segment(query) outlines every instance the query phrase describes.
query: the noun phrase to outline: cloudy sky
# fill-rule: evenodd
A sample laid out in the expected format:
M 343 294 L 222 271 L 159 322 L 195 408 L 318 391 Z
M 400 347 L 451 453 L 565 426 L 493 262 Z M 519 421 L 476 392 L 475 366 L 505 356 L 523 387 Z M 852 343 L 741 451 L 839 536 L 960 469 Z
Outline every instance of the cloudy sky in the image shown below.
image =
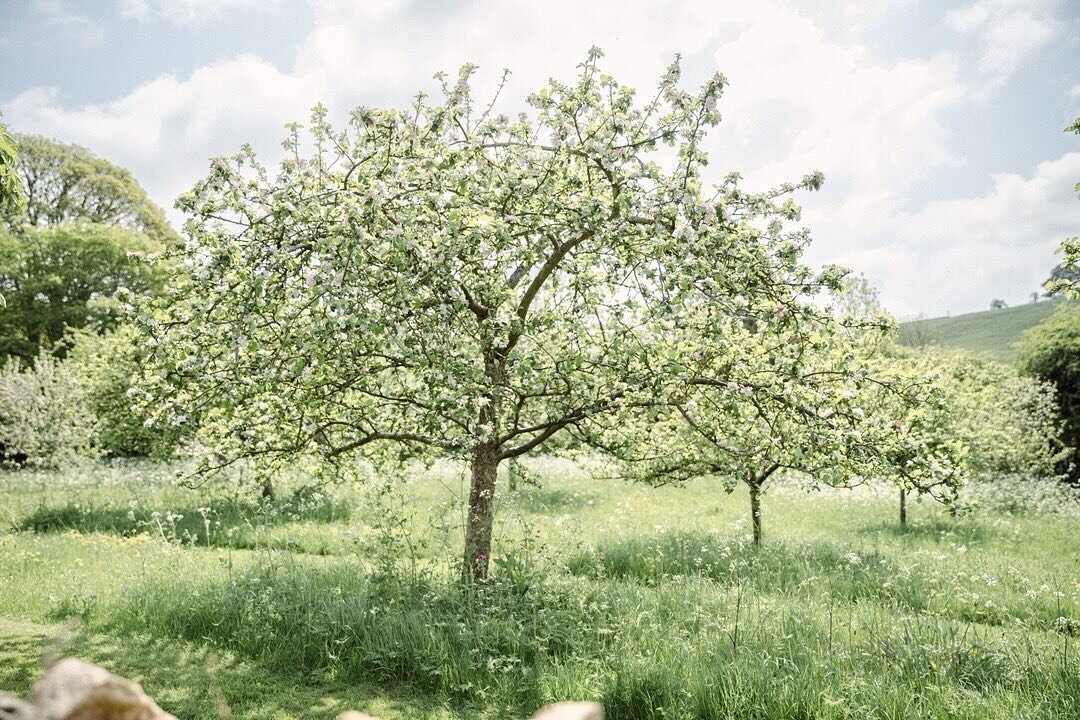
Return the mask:
M 763 188 L 819 169 L 827 176 L 824 191 L 800 198 L 815 239 L 808 258 L 812 263 L 838 262 L 864 273 L 880 291 L 884 304 L 898 316 L 954 314 L 985 309 L 993 298 L 1025 303 L 1054 263 L 1054 248 L 1064 236 L 1080 234 L 1080 203 L 1072 186 L 1080 179 L 1080 137 L 1061 132 L 1080 111 L 1080 5 L 1073 0 L 824 0 L 817 2 L 698 0 L 680 2 L 352 0 L 0 0 L 0 111 L 12 129 L 78 143 L 131 170 L 178 226 L 173 199 L 206 171 L 209 156 L 230 153 L 248 141 L 266 158 L 277 153 L 285 122 L 303 119 L 320 99 L 340 118 L 357 105 L 401 105 L 420 89 L 433 90 L 432 73 L 472 62 L 481 66 L 475 89 L 492 89 L 503 67 L 513 72 L 508 95 L 522 98 L 552 76 L 568 79 L 591 45 L 605 49 L 607 69 L 625 84 L 651 89 L 676 52 L 685 59 L 684 79 L 696 83 L 719 69 L 732 83 L 720 104 L 723 121 L 710 138 L 713 172 L 740 171 L 751 188 Z

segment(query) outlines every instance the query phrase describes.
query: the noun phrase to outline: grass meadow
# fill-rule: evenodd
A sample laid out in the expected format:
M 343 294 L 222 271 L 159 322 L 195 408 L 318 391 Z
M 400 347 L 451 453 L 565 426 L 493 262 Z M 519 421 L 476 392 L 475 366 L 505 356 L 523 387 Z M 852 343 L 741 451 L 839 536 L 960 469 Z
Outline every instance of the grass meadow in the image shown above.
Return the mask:
M 969 488 L 978 510 L 956 518 L 930 502 L 910 503 L 908 527 L 897 525 L 896 497 L 886 489 L 810 492 L 786 481 L 764 496 L 764 546 L 749 544 L 748 500 L 743 489 L 729 494 L 720 479 L 703 479 L 683 487 L 648 488 L 601 478 L 590 464 L 542 458 L 527 464 L 537 483 L 502 492 L 490 583 L 469 589 L 456 582 L 466 477 L 451 464 L 415 469 L 389 480 L 316 489 L 300 475 L 279 481 L 274 503 L 259 502 L 250 479 L 234 478 L 190 490 L 175 484 L 176 466 L 142 464 L 91 465 L 60 473 L 0 473 L 0 688 L 25 694 L 48 656 L 75 654 L 140 681 L 164 708 L 181 718 L 330 718 L 350 706 L 385 720 L 522 718 L 542 703 L 563 699 L 598 699 L 610 720 L 749 718 L 964 718 L 992 720 L 1080 718 L 1080 506 L 1058 486 L 1007 481 Z
M 1001 362 L 1011 362 L 1016 356 L 1015 344 L 1021 339 L 1023 332 L 1049 317 L 1061 303 L 1057 298 L 994 310 L 988 310 L 949 317 L 943 317 L 908 321 L 902 324 L 910 335 L 917 335 L 930 344 L 963 349 L 975 353 L 985 353 Z

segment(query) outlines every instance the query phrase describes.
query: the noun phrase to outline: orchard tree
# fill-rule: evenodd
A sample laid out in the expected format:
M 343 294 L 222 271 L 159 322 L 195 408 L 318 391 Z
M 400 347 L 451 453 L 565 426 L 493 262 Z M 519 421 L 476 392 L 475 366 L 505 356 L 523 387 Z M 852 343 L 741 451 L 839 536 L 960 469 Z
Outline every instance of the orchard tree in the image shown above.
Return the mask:
M 958 416 L 949 393 L 945 372 L 928 354 L 885 351 L 875 359 L 874 374 L 889 391 L 879 392 L 870 400 L 874 418 L 874 431 L 881 439 L 883 452 L 878 456 L 872 476 L 888 478 L 899 488 L 899 523 L 905 525 L 907 518 L 907 497 L 912 493 L 929 496 L 953 509 L 959 508 L 959 494 L 969 475 L 968 448 L 958 430 Z
M 25 204 L 21 212 L 9 216 L 8 224 L 15 230 L 25 224 L 35 227 L 54 226 L 76 222 L 125 227 L 139 232 L 160 243 L 175 241 L 176 235 L 166 221 L 163 211 L 152 202 L 130 172 L 96 156 L 81 146 L 65 144 L 36 135 L 17 135 L 19 153 L 15 168 L 25 192 Z
M 18 153 L 16 143 L 3 124 L 0 124 L 0 217 L 21 213 L 25 200 L 20 179 L 16 171 L 16 166 L 18 159 Z
M 799 471 L 827 484 L 842 484 L 856 474 L 872 449 L 859 429 L 865 415 L 858 395 L 859 359 L 843 350 L 844 343 L 833 333 L 833 322 L 808 303 L 792 312 L 777 312 L 765 320 L 734 320 L 720 337 L 701 343 L 693 372 L 681 392 L 670 394 L 666 405 L 657 405 L 638 417 L 626 417 L 605 425 L 600 444 L 622 460 L 628 475 L 654 484 L 679 483 L 704 475 L 716 475 L 726 480 L 729 493 L 741 482 L 748 488 L 754 544 L 762 543 L 762 497 L 772 476 L 781 471 Z M 724 320 L 717 317 L 716 329 L 725 326 Z
M 962 446 L 946 438 L 946 426 L 930 428 L 928 420 L 947 421 L 942 392 L 932 373 L 908 371 L 881 361 L 881 344 L 890 340 L 892 320 L 861 301 L 855 303 L 864 314 L 860 319 L 849 314 L 849 298 L 835 308 L 822 308 L 806 299 L 792 298 L 752 319 L 730 324 L 721 339 L 714 331 L 725 326 L 721 318 L 703 325 L 714 332 L 704 335 L 699 362 L 681 394 L 672 394 L 667 405 L 655 407 L 635 425 L 630 418 L 604 427 L 604 445 L 625 462 L 631 475 L 653 483 L 680 482 L 709 473 L 727 479 L 729 492 L 740 482 L 748 488 L 754 544 L 762 543 L 762 498 L 770 479 L 780 472 L 795 472 L 820 486 L 851 487 L 880 476 L 897 483 L 903 493 L 913 489 L 948 498 L 961 479 Z M 735 350 L 721 353 L 712 349 L 726 346 Z M 804 284 L 803 295 L 814 289 Z
M 729 318 L 771 296 L 790 297 L 789 278 L 804 277 L 790 239 L 776 229 L 793 185 L 762 196 L 743 193 L 734 174 L 712 192 L 702 186 L 703 136 L 719 120 L 715 105 L 725 81 L 716 75 L 694 94 L 680 89 L 678 61 L 669 67 L 656 92 L 643 101 L 598 68 L 601 52 L 593 49 L 570 85 L 555 81 L 527 99 L 531 112 L 509 117 L 473 101 L 466 66 L 453 82 L 442 76 L 443 97 L 436 103 L 421 95 L 405 109 L 358 108 L 344 129 L 332 130 L 321 107 L 314 111 L 306 140 L 294 125 L 277 172 L 262 165 L 248 146 L 231 159 L 214 160 L 210 175 L 177 202 L 188 215 L 185 244 L 175 252 L 191 274 L 146 315 L 147 342 L 157 354 L 141 388 L 163 423 L 178 424 L 197 413 L 204 433 L 227 460 L 250 458 L 270 469 L 301 454 L 331 462 L 358 455 L 389 461 L 407 453 L 449 455 L 467 460 L 471 475 L 464 552 L 465 575 L 483 579 L 488 572 L 498 464 L 541 448 L 560 433 L 603 415 L 642 411 L 682 390 L 695 358 L 677 339 L 706 306 Z M 821 178 L 812 175 L 802 185 L 815 188 Z
M 1044 284 L 1048 294 L 1053 295 L 1063 294 L 1068 297 L 1073 298 L 1080 294 L 1080 236 L 1067 238 L 1060 244 L 1058 251 L 1062 256 L 1062 261 L 1053 270 L 1050 277 Z M 1069 126 L 1065 128 L 1065 132 L 1080 135 L 1080 117 L 1077 117 Z M 1075 186 L 1075 190 L 1080 194 L 1080 180 Z

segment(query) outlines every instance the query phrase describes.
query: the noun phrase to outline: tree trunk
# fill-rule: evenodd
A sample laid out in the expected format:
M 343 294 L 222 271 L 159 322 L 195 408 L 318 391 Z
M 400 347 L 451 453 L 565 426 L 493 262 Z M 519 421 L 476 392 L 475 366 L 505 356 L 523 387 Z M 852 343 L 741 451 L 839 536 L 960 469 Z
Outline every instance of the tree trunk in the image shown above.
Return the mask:
M 750 497 L 753 532 L 753 541 L 755 545 L 760 545 L 762 537 L 760 496 L 761 490 L 760 484 L 756 483 L 748 483 Z
M 483 442 L 474 450 L 471 463 L 471 481 L 465 542 L 464 566 L 463 573 L 466 580 L 483 580 L 487 577 L 490 557 L 494 512 L 493 502 L 496 487 L 498 460 L 498 448 L 492 444 Z
M 510 458 L 507 465 L 508 469 L 509 489 L 512 492 L 517 489 L 517 464 L 515 458 Z
M 906 505 L 906 489 L 901 488 L 899 498 L 900 499 L 899 506 L 899 521 L 901 526 L 905 526 L 907 518 Z
M 263 482 L 261 493 L 261 497 L 266 500 L 273 502 L 275 496 L 275 492 L 272 479 L 268 477 Z

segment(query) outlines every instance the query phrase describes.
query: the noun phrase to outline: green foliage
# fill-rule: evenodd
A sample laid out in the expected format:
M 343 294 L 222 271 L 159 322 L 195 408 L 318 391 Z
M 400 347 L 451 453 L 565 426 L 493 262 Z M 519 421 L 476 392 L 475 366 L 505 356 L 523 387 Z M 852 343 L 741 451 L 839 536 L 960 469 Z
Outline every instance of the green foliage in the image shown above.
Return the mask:
M 57 467 L 93 454 L 93 418 L 87 410 L 82 386 L 72 369 L 43 352 L 29 368 L 17 359 L 9 359 L 0 366 L 0 464 L 23 464 L 34 467 Z
M 35 227 L 54 226 L 72 223 L 89 223 L 122 227 L 140 232 L 161 245 L 175 241 L 177 237 L 166 221 L 162 210 L 149 200 L 145 192 L 128 171 L 94 155 L 84 148 L 33 135 L 18 135 L 19 153 L 16 169 L 26 193 L 26 203 L 22 213 L 9 217 L 9 224 L 16 229 L 25 224 Z
M 931 362 L 944 370 L 943 380 L 948 404 L 953 415 L 952 432 L 968 449 L 967 462 L 972 474 L 990 476 L 1013 475 L 1033 478 L 1053 476 L 1070 452 L 1064 444 L 1055 386 L 1048 382 L 1024 375 L 1013 366 L 960 352 L 935 351 L 927 354 Z
M 94 446 L 108 457 L 149 457 L 162 458 L 172 455 L 185 435 L 182 431 L 190 426 L 179 426 L 171 428 L 151 427 L 147 416 L 131 399 L 133 385 L 140 378 L 141 358 L 133 329 L 128 325 L 121 325 L 114 330 L 100 334 L 85 330 L 73 332 L 67 341 L 70 345 L 66 363 L 78 377 L 88 409 L 95 417 L 95 433 Z
M 0 231 L 0 290 L 7 298 L 7 309 L 0 316 L 0 356 L 17 356 L 31 362 L 42 348 L 63 354 L 65 348 L 57 346 L 70 328 L 84 328 L 93 332 L 103 332 L 116 326 L 122 305 L 136 296 L 160 290 L 163 281 L 161 273 L 146 262 L 147 256 L 160 250 L 161 244 L 140 232 L 120 227 L 80 223 L 41 228 L 31 227 L 18 234 Z
M 25 202 L 22 184 L 16 171 L 16 166 L 18 159 L 18 149 L 15 142 L 2 123 L 0 125 L 0 218 L 18 215 L 23 209 Z
M 866 409 L 860 428 L 856 426 L 857 442 L 865 443 L 871 448 L 862 466 L 857 466 L 864 477 L 891 478 L 902 490 L 928 494 L 948 505 L 954 504 L 969 472 L 969 448 L 958 432 L 959 416 L 948 390 L 944 373 L 934 362 L 921 358 L 892 357 L 885 355 L 872 359 L 866 383 L 857 397 Z
M 1046 320 L 1025 332 L 1018 346 L 1018 363 L 1022 370 L 1053 385 L 1055 389 L 1064 424 L 1063 438 L 1067 445 L 1073 449 L 1071 475 L 1075 479 L 1079 457 L 1075 449 L 1080 447 L 1080 308 L 1073 305 L 1062 305 Z
M 798 299 L 842 280 L 835 267 L 814 273 L 799 261 L 808 236 L 787 226 L 799 218 L 791 193 L 821 186 L 820 174 L 763 194 L 743 191 L 734 173 L 710 190 L 701 182 L 704 134 L 720 120 L 715 105 L 726 81 L 716 75 L 694 94 L 679 88 L 679 63 L 672 64 L 646 103 L 599 69 L 600 51 L 592 50 L 572 84 L 555 81 L 527 99 L 533 113 L 511 118 L 485 110 L 471 95 L 468 65 L 454 82 L 442 76 L 443 96 L 438 103 L 419 95 L 413 107 L 385 110 L 358 108 L 343 131 L 331 128 L 322 106 L 313 111 L 307 139 L 293 126 L 285 159 L 276 172 L 261 165 L 250 148 L 213 163 L 211 174 L 178 200 L 190 217 L 185 245 L 174 249 L 192 276 L 146 315 L 146 337 L 156 350 L 142 399 L 165 419 L 199 414 L 207 441 L 229 458 L 248 456 L 273 469 L 304 455 L 335 463 L 360 453 L 375 461 L 438 452 L 471 460 L 473 487 L 465 565 L 476 575 L 486 575 L 497 465 L 544 446 L 549 439 L 600 417 L 630 415 L 680 393 L 698 364 L 699 350 L 733 348 L 746 337 L 742 319 L 815 315 L 813 305 Z

